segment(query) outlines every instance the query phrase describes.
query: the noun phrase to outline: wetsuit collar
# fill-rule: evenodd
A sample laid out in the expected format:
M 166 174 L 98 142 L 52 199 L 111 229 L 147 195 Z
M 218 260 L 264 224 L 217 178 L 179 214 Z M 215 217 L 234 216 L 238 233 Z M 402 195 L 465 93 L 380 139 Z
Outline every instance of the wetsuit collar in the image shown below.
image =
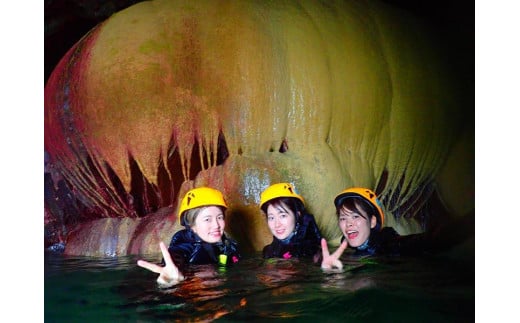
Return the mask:
M 359 250 L 366 250 L 369 246 L 369 239 L 367 239 L 363 244 L 356 248 Z
M 282 244 L 286 244 L 290 243 L 292 238 L 295 236 L 296 232 L 297 231 L 293 231 L 288 237 L 282 240 L 279 239 L 279 240 Z

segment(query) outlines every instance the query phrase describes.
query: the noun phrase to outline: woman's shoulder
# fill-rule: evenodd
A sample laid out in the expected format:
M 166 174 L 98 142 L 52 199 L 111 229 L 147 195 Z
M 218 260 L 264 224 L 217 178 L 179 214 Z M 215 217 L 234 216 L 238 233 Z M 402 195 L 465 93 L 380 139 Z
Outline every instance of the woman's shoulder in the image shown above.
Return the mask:
M 231 243 L 233 244 L 237 244 L 237 241 L 232 238 L 228 236 L 224 233 L 222 236 L 222 240 L 225 242 Z
M 186 237 L 188 232 L 188 230 L 186 229 L 182 229 L 174 233 L 174 236 L 173 234 L 172 239 L 182 239 Z
M 381 242 L 382 242 L 395 239 L 401 236 L 399 234 L 393 227 L 383 227 L 381 230 L 376 233 L 377 240 Z
M 392 235 L 399 236 L 399 233 L 392 227 L 383 227 L 380 232 L 382 234 L 388 235 Z
M 265 245 L 262 251 L 262 256 L 264 259 L 273 258 L 275 257 L 272 250 L 273 250 L 271 245 Z
M 191 230 L 186 229 L 182 229 L 174 234 L 172 238 L 170 243 L 170 247 L 174 245 L 186 243 L 193 243 L 197 242 L 196 236 L 195 236 Z

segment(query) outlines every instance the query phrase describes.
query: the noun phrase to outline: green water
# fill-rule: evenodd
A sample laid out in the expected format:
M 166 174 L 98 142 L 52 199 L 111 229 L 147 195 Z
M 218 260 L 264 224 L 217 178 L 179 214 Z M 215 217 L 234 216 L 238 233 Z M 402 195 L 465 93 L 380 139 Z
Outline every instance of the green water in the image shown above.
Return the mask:
M 248 321 L 325 322 L 475 322 L 475 281 L 474 262 L 472 257 L 457 258 L 450 255 L 415 258 L 396 257 L 363 259 L 344 257 L 345 268 L 342 272 L 324 273 L 318 266 L 306 261 L 289 260 L 267 261 L 256 255 L 249 256 L 231 268 L 222 269 L 212 266 L 193 266 L 186 281 L 170 289 L 159 289 L 155 282 L 156 274 L 136 266 L 137 256 L 113 258 L 66 257 L 61 255 L 45 254 L 44 314 L 46 322 L 240 322 Z

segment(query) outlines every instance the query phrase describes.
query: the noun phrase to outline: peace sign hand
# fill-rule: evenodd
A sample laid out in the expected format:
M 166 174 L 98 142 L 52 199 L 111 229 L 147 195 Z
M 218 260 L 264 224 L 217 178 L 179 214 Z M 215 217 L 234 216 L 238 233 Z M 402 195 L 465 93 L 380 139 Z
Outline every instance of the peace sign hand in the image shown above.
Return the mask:
M 159 274 L 159 277 L 157 279 L 158 284 L 162 287 L 169 287 L 174 285 L 185 279 L 185 278 L 174 263 L 168 250 L 164 243 L 161 241 L 159 245 L 162 253 L 165 264 L 164 267 L 142 260 L 138 260 L 137 265 L 151 271 Z
M 328 250 L 327 241 L 323 238 L 321 239 L 322 255 L 323 261 L 322 259 L 321 268 L 325 270 L 331 269 L 335 267 L 341 270 L 344 267 L 339 259 L 344 251 L 348 245 L 346 240 L 344 240 L 335 252 L 331 255 Z

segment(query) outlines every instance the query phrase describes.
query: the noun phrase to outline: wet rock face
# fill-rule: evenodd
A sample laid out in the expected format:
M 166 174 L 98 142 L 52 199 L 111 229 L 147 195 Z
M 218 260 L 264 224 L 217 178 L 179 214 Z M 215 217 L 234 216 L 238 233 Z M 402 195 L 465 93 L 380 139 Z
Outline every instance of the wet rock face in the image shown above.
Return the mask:
M 467 103 L 460 94 L 456 74 L 445 64 L 449 53 L 439 46 L 420 22 L 401 11 L 377 2 L 358 3 L 354 1 L 331 5 L 320 3 L 295 3 L 230 2 L 223 6 L 211 1 L 153 1 L 139 3 L 117 13 L 95 27 L 69 50 L 53 71 L 45 87 L 45 146 L 49 168 L 46 184 L 46 246 L 65 244 L 69 254 L 108 255 L 153 252 L 159 240 L 167 241 L 179 226 L 176 222 L 177 206 L 185 191 L 194 186 L 207 185 L 222 190 L 230 206 L 227 217 L 229 233 L 248 250 L 258 250 L 271 239 L 258 205 L 260 192 L 274 181 L 294 182 L 327 239 L 339 238 L 333 203 L 334 196 L 348 186 L 366 186 L 378 192 L 388 214 L 388 223 L 404 234 L 424 229 L 430 221 L 433 204 L 437 214 L 463 214 L 474 206 L 468 193 L 463 209 L 453 210 L 450 198 L 442 195 L 446 187 L 451 187 L 455 179 L 444 175 L 472 165 L 471 156 L 459 151 L 472 148 L 465 124 Z M 471 193 L 473 177 L 457 189 Z

